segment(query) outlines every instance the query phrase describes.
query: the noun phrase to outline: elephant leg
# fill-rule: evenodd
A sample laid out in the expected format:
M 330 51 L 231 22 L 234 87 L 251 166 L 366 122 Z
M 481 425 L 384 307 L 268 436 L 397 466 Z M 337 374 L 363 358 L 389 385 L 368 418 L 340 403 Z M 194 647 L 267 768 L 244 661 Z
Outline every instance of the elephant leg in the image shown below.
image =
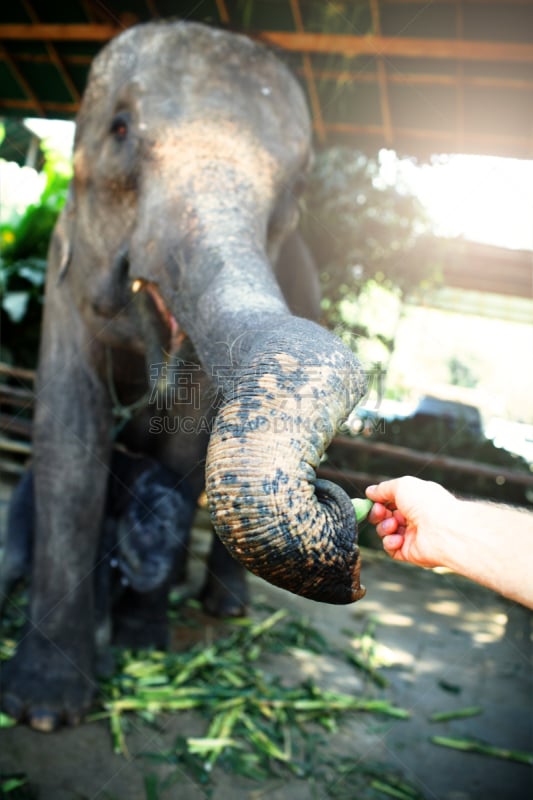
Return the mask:
M 119 646 L 135 649 L 142 649 L 152 647 L 159 649 L 166 649 L 168 642 L 168 622 L 167 618 L 168 596 L 170 588 L 170 580 L 165 584 L 149 592 L 140 593 L 129 587 L 122 592 L 113 608 L 113 630 L 112 637 L 113 643 Z
M 8 600 L 9 595 L 16 583 L 29 577 L 31 567 L 33 527 L 34 523 L 33 471 L 29 468 L 24 474 L 13 492 L 9 508 L 6 538 L 3 558 L 0 564 L 0 616 Z
M 106 516 L 103 522 L 94 573 L 94 604 L 96 659 L 95 664 L 95 671 L 98 676 L 106 677 L 112 675 L 114 668 L 114 659 L 109 647 L 112 641 L 112 607 L 115 588 L 117 570 L 113 566 L 117 560 L 116 550 L 117 540 L 117 522 L 106 511 Z
M 7 605 L 11 591 L 17 582 L 29 579 L 31 573 L 33 560 L 32 547 L 35 519 L 34 480 L 33 470 L 30 466 L 24 474 L 14 490 L 9 507 L 4 555 L 0 565 L 0 614 Z M 116 541 L 116 525 L 108 517 L 104 522 L 94 576 L 95 598 L 95 631 L 98 663 L 97 674 L 110 674 L 111 669 L 101 665 L 111 663 L 107 649 L 111 639 L 110 626 L 110 613 L 112 592 L 111 579 L 112 575 L 111 562 Z
M 246 570 L 231 556 L 218 537 L 214 535 L 207 565 L 207 575 L 200 594 L 200 598 L 205 612 L 216 617 L 236 617 L 245 615 L 249 597 L 246 576 Z
M 76 724 L 89 706 L 96 688 L 93 678 L 94 644 L 94 571 L 107 485 L 111 419 L 105 388 L 96 377 L 85 356 L 79 328 L 65 324 L 65 315 L 49 301 L 44 324 L 34 427 L 34 457 L 36 528 L 33 545 L 30 620 L 14 657 L 2 664 L 1 699 L 6 712 L 19 720 L 27 719 L 33 728 L 44 731 L 53 730 L 61 721 Z

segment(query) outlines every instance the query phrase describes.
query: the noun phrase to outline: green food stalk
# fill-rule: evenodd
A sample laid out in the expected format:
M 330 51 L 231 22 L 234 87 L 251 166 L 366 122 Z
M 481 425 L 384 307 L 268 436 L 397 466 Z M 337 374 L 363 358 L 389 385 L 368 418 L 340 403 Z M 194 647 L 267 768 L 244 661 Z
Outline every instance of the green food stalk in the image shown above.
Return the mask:
M 351 501 L 355 510 L 356 518 L 358 524 L 366 519 L 374 503 L 370 500 L 365 498 L 356 498 Z

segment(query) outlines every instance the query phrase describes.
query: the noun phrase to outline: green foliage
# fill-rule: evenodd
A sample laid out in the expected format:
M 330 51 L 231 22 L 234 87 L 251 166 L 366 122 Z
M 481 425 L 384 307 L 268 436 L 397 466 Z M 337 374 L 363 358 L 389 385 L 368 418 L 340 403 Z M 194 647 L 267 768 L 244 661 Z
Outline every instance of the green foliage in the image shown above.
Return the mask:
M 40 328 L 43 294 L 46 272 L 46 258 L 50 237 L 57 218 L 65 202 L 70 175 L 59 157 L 49 150 L 45 165 L 46 183 L 39 202 L 28 206 L 23 214 L 0 227 L 2 250 L 0 261 L 1 322 L 3 334 L 2 359 L 20 365 L 32 367 L 36 364 Z
M 475 368 L 457 356 L 454 356 L 449 359 L 448 365 L 450 373 L 450 381 L 451 385 L 461 386 L 469 388 L 475 388 L 479 382 L 479 379 L 475 372 Z
M 318 153 L 306 196 L 303 217 L 304 234 L 318 263 L 325 299 L 324 308 L 326 321 L 330 327 L 347 326 L 356 334 L 367 335 L 366 327 L 346 318 L 343 308 L 348 300 L 355 304 L 368 281 L 373 281 L 401 297 L 406 293 L 434 281 L 438 274 L 439 255 L 420 201 L 401 184 L 388 185 L 382 177 L 380 160 L 345 147 L 334 147 Z

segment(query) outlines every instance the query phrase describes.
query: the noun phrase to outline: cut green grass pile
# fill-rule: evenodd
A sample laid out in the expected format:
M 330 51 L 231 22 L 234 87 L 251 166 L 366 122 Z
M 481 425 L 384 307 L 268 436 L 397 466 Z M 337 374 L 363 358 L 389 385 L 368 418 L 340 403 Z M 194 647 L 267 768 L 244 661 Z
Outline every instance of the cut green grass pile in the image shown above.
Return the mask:
M 321 689 L 310 680 L 288 686 L 280 677 L 267 673 L 259 664 L 268 653 L 283 651 L 295 646 L 316 652 L 323 649 L 320 634 L 301 621 L 291 618 L 285 610 L 279 610 L 259 622 L 241 619 L 230 634 L 209 645 L 200 644 L 183 653 L 165 653 L 154 651 L 135 654 L 123 651 L 115 675 L 102 685 L 104 711 L 95 716 L 109 718 L 114 750 L 128 756 L 127 732 L 129 715 L 133 713 L 151 724 L 163 713 L 194 710 L 205 719 L 205 735 L 179 739 L 166 753 L 143 754 L 149 758 L 185 769 L 199 784 L 208 785 L 215 764 L 252 779 L 263 779 L 280 775 L 284 770 L 296 777 L 305 778 L 317 767 L 315 747 L 311 746 L 320 731 L 335 731 L 341 718 L 350 713 L 367 712 L 405 720 L 409 713 L 381 698 L 359 696 Z

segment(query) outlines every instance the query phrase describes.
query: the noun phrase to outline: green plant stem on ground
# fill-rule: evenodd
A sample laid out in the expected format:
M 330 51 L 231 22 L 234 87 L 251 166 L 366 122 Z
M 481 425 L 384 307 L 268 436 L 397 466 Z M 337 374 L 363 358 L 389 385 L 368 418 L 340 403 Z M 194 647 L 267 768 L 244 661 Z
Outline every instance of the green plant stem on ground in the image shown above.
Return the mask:
M 532 766 L 533 764 L 533 753 L 531 753 L 498 747 L 480 742 L 471 739 L 436 736 L 430 738 L 431 742 L 438 745 L 466 752 L 471 752 L 483 755 L 516 762 Z
M 483 709 L 477 706 L 473 707 L 468 707 L 447 712 L 438 712 L 431 715 L 430 720 L 432 722 L 443 722 L 461 718 L 465 718 L 479 715 L 483 713 Z

